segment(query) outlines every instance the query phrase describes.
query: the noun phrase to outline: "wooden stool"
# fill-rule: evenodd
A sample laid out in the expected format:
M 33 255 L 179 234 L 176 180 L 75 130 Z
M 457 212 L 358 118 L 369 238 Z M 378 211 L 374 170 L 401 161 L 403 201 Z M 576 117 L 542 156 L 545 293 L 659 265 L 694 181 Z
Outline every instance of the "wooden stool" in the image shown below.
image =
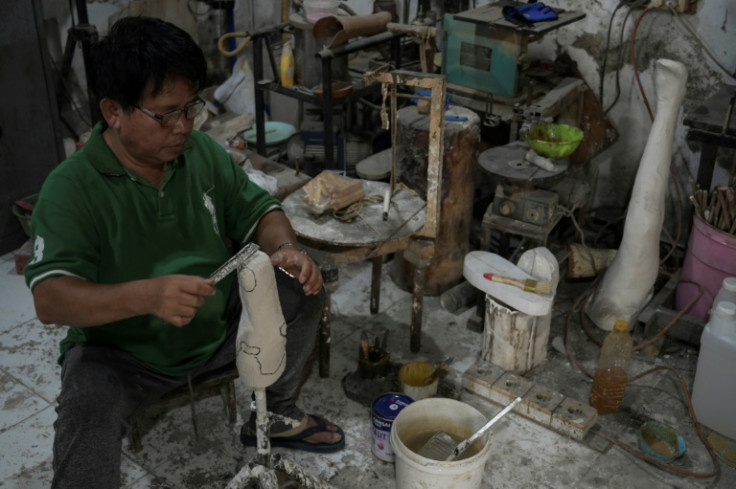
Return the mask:
M 184 385 L 166 394 L 151 404 L 145 406 L 135 412 L 131 418 L 129 438 L 130 448 L 133 452 L 139 452 L 142 448 L 141 438 L 162 414 L 173 407 L 183 406 L 190 402 L 190 396 L 189 385 Z M 195 401 L 217 395 L 223 396 L 229 423 L 234 424 L 237 417 L 234 381 L 239 377 L 235 362 L 231 364 L 192 380 L 193 397 Z M 192 419 L 195 436 L 198 435 L 193 410 Z

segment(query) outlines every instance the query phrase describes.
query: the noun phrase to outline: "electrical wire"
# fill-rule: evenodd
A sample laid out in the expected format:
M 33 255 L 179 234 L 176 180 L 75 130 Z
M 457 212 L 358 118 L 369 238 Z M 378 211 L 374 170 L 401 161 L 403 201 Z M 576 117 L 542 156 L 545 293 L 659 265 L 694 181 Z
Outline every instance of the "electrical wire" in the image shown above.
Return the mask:
M 683 378 L 674 368 L 667 366 L 657 366 L 627 379 L 627 383 L 632 383 L 648 375 L 665 370 L 674 374 L 679 381 L 683 396 L 688 407 L 688 412 L 700 441 L 706 449 L 712 461 L 713 469 L 710 473 L 698 473 L 680 468 L 653 458 L 619 439 L 601 431 L 597 431 L 596 435 L 623 449 L 641 459 L 658 467 L 677 474 L 697 478 L 705 478 L 718 477 L 720 473 L 720 464 L 713 450 L 703 432 L 697 420 L 687 386 Z M 581 373 L 590 378 L 594 377 L 592 373 L 588 372 L 575 356 L 569 341 L 569 333 L 575 313 L 578 309 L 582 318 L 584 308 L 580 306 L 585 303 L 602 279 L 602 273 L 594 280 L 593 284 L 580 295 L 569 311 L 563 333 L 563 341 L 568 360 L 579 369 Z M 691 281 L 681 280 L 681 282 L 692 282 L 699 286 L 700 294 L 689 302 L 667 326 L 657 335 L 647 342 L 638 345 L 633 350 L 638 350 L 656 341 L 663 336 L 682 315 L 703 295 L 703 285 Z M 601 342 L 593 338 L 588 331 L 584 330 L 587 336 L 600 347 Z M 585 325 L 585 321 L 581 319 L 581 326 Z
M 557 211 L 560 212 L 564 216 L 569 218 L 580 236 L 580 241 L 582 246 L 585 247 L 585 239 L 584 232 L 577 221 L 575 215 L 576 205 L 574 205 L 569 209 L 561 205 L 557 205 Z
M 736 70 L 732 73 L 720 62 L 707 46 L 700 38 L 694 30 L 678 11 L 670 7 L 669 10 L 685 29 L 718 67 L 728 76 L 733 79 L 736 79 Z
M 603 100 L 604 86 L 608 54 L 610 42 L 612 27 L 615 16 L 619 9 L 626 5 L 625 1 L 621 1 L 615 8 L 612 12 L 609 20 L 607 32 L 606 42 L 603 54 L 603 58 L 601 64 L 601 72 L 599 88 L 599 99 L 602 103 Z
M 647 7 L 640 14 L 635 22 L 631 35 L 630 48 L 630 58 L 636 81 L 651 120 L 654 120 L 654 115 L 640 79 L 639 73 L 637 67 L 635 53 L 636 34 L 642 19 L 653 8 Z
M 713 466 L 713 471 L 706 473 L 702 473 L 690 471 L 656 459 L 648 455 L 613 436 L 604 433 L 600 431 L 595 434 L 623 449 L 649 463 L 679 475 L 703 479 L 718 477 L 720 474 L 720 464 L 716 455 L 706 437 L 696 417 L 687 385 L 680 373 L 673 368 L 668 366 L 658 366 L 628 379 L 628 384 L 656 372 L 663 371 L 667 371 L 675 375 L 680 385 L 683 396 L 688 408 L 688 413 L 698 436 L 709 455 Z
M 621 94 L 620 74 L 623 57 L 624 45 L 624 37 L 625 27 L 630 15 L 633 11 L 633 8 L 628 10 L 621 26 L 619 38 L 619 49 L 616 67 L 616 94 L 614 99 L 610 105 L 603 111 L 606 115 L 616 104 Z

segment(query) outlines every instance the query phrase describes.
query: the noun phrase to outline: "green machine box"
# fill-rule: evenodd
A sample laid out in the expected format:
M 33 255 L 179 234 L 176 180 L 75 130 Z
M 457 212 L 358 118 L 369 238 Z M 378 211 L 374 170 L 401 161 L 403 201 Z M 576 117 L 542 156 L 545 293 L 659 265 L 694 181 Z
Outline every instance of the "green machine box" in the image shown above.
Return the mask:
M 559 19 L 522 26 L 514 24 L 505 19 L 502 12 L 503 4 L 490 4 L 457 14 L 445 14 L 443 21 L 443 28 L 445 32 L 442 69 L 449 83 L 512 99 L 518 96 L 522 82 L 523 68 L 527 63 L 527 52 L 528 44 L 537 40 L 547 32 L 584 18 L 586 14 L 557 9 Z

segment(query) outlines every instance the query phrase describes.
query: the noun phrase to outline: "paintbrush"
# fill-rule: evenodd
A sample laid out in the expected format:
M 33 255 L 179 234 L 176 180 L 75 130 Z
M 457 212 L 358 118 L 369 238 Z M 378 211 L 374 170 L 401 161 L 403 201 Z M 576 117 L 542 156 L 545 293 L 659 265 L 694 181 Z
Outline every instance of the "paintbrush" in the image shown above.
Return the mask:
M 432 384 L 437 378 L 444 377 L 446 374 L 450 364 L 453 362 L 453 358 L 451 357 L 446 360 L 441 362 L 435 369 L 432 373 L 423 380 L 420 385 L 426 386 Z
M 367 334 L 364 330 L 361 334 L 360 343 L 361 359 L 367 361 L 369 360 L 370 356 L 370 348 Z
M 532 279 L 517 279 L 492 273 L 484 273 L 483 277 L 491 281 L 512 285 L 520 288 L 526 291 L 541 294 L 551 294 L 553 285 L 552 282 L 544 281 L 539 281 Z

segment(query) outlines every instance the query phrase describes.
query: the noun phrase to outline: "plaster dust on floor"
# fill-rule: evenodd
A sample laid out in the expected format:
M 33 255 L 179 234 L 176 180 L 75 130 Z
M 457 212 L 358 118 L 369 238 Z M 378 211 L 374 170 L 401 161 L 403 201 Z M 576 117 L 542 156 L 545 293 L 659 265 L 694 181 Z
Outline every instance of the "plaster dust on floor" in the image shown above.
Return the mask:
M 371 406 L 347 397 L 342 381 L 357 370 L 361 332 L 381 334 L 388 329 L 387 350 L 396 366 L 412 360 L 440 361 L 453 358 L 448 374 L 440 383 L 438 395 L 461 399 L 491 418 L 503 407 L 462 388 L 463 373 L 474 366 L 481 354 L 482 334 L 466 328 L 474 309 L 455 314 L 441 308 L 439 297 L 425 297 L 421 351 L 414 355 L 408 351 L 412 296 L 390 280 L 387 265 L 381 283 L 381 313 L 371 316 L 368 306 L 371 266 L 366 262 L 340 268 L 338 282 L 330 286 L 332 309 L 331 365 L 329 378 L 319 378 L 316 361 L 301 390 L 300 404 L 308 413 L 318 413 L 340 425 L 346 435 L 346 449 L 333 454 L 319 454 L 276 448 L 272 451 L 301 465 L 307 472 L 336 488 L 374 489 L 395 487 L 394 465 L 377 459 L 372 453 Z M 0 318 L 0 406 L 0 488 L 50 488 L 55 396 L 58 392 L 59 367 L 56 363 L 58 344 L 64 333 L 63 328 L 42 325 L 34 316 L 31 297 L 20 276 L 15 274 L 11 255 L 0 260 Z M 495 489 L 600 488 L 654 489 L 677 488 L 736 488 L 736 470 L 722 461 L 720 478 L 699 479 L 672 474 L 646 463 L 598 437 L 577 441 L 511 412 L 492 428 L 490 455 L 483 474 L 482 487 Z M 142 438 L 142 450 L 133 453 L 125 439 L 122 464 L 124 489 L 223 489 L 254 456 L 254 449 L 241 446 L 238 430 L 249 414 L 251 392 L 236 381 L 238 416 L 236 424 L 228 424 L 225 403 L 217 396 L 200 400 L 195 403 L 199 437 L 195 439 L 189 405 L 174 407 L 153 422 Z M 672 426 L 686 437 L 689 451 L 675 463 L 684 469 L 702 473 L 712 470 L 708 454 L 694 434 L 675 381 L 665 376 L 648 376 L 627 389 L 622 412 L 598 418 L 596 427 L 631 444 L 636 444 L 636 429 L 643 419 L 655 418 Z M 569 309 L 587 285 L 563 282 L 557 294 L 547 361 L 523 376 L 586 404 L 591 381 L 572 364 L 560 346 Z M 655 359 L 636 355 L 631 367 L 637 372 L 655 365 L 671 365 L 691 383 L 698 351 L 689 346 L 673 346 Z M 593 370 L 598 350 L 580 331 L 570 327 L 567 341 L 584 369 Z

